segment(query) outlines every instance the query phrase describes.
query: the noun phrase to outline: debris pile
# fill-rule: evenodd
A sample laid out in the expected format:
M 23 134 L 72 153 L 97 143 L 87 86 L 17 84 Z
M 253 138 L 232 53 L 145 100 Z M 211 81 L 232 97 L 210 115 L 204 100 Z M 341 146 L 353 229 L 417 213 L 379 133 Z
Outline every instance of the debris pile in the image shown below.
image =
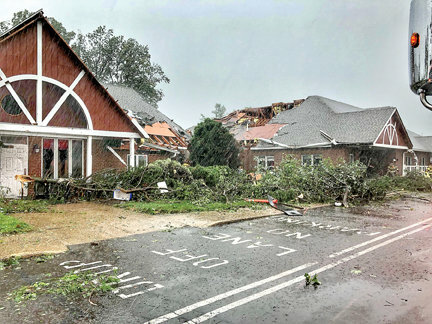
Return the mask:
M 258 170 L 257 174 L 248 174 L 242 169 L 231 169 L 226 166 L 188 166 L 172 160 L 159 160 L 145 167 L 134 168 L 125 172 L 112 169 L 92 174 L 91 178 L 55 180 L 49 179 L 35 179 L 35 193 L 41 193 L 39 186 L 43 186 L 42 192 L 46 198 L 61 200 L 113 198 L 115 191 L 118 196 L 139 201 L 170 200 L 187 200 L 199 205 L 214 202 L 222 202 L 226 203 L 247 198 L 255 200 L 264 199 L 270 195 L 278 200 L 278 208 L 285 208 L 305 203 L 330 203 L 339 202 L 346 207 L 353 202 L 363 202 L 383 198 L 390 192 L 398 189 L 432 191 L 432 179 L 414 174 L 404 177 L 392 177 L 386 176 L 370 178 L 367 173 L 367 167 L 360 162 L 352 163 L 341 162 L 334 164 L 328 159 L 315 166 L 303 165 L 297 160 L 288 155 L 275 170 Z

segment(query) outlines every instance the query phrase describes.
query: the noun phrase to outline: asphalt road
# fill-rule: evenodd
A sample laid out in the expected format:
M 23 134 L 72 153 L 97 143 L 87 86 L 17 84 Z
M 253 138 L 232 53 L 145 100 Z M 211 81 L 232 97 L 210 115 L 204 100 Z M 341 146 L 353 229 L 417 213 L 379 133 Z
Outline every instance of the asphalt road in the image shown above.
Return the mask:
M 95 306 L 84 300 L 71 302 L 63 297 L 53 298 L 43 297 L 23 305 L 8 301 L 0 302 L 0 321 L 5 323 L 20 322 L 51 322 L 55 323 L 84 322 L 111 323 L 202 323 L 323 323 L 432 322 L 432 310 L 427 306 L 432 297 L 432 204 L 419 200 L 395 201 L 383 208 L 368 210 L 347 210 L 340 208 L 327 208 L 309 211 L 301 217 L 276 216 L 203 229 L 186 228 L 155 232 L 71 247 L 70 251 L 44 263 L 24 262 L 18 270 L 5 270 L 0 275 L 1 298 L 13 288 L 39 280 L 45 274 L 60 275 L 72 270 L 111 273 L 115 268 L 121 281 L 118 289 L 94 300 Z M 305 273 L 316 274 L 321 285 L 316 288 L 305 285 Z

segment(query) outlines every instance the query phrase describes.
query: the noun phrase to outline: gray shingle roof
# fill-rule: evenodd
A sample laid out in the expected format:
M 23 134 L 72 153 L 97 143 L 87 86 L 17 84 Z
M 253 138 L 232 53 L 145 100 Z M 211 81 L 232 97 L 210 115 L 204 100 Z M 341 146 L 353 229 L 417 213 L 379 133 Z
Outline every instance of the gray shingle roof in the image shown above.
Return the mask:
M 422 136 L 412 131 L 408 130 L 408 133 L 413 145 L 413 150 L 418 151 L 423 151 L 432 152 L 432 136 Z
M 372 144 L 381 132 L 386 123 L 397 109 L 393 107 L 386 107 L 367 109 L 363 109 L 322 97 L 318 96 L 309 96 L 299 107 L 289 110 L 283 111 L 273 118 L 270 123 L 287 124 L 277 134 L 273 139 L 276 142 L 293 147 L 299 147 L 314 144 L 331 144 L 332 139 L 341 144 Z M 322 132 L 325 132 L 331 139 L 322 136 Z M 261 143 L 258 145 L 268 146 Z
M 131 111 L 138 117 L 147 125 L 151 125 L 157 122 L 164 122 L 168 123 L 171 127 L 181 135 L 189 138 L 189 136 L 182 127 L 177 124 L 171 119 L 161 112 L 155 107 L 146 102 L 138 92 L 131 88 L 122 85 L 114 84 L 101 84 L 106 88 L 109 93 L 118 103 L 123 109 Z

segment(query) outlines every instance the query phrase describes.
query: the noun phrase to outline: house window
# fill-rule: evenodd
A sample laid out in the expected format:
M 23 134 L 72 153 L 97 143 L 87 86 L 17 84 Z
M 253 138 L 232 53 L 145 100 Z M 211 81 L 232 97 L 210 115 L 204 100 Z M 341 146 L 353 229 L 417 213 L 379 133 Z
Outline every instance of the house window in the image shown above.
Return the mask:
M 412 165 L 412 157 L 410 156 L 406 156 L 405 159 L 405 165 Z
M 68 155 L 69 149 L 69 141 L 67 140 L 58 140 L 58 177 L 61 178 L 65 178 L 69 177 L 69 162 L 68 164 L 69 157 L 69 153 Z
M 42 174 L 44 178 L 54 178 L 54 139 L 43 139 L 43 151 Z
M 43 139 L 42 164 L 42 177 L 52 179 L 74 177 L 78 178 L 83 176 L 83 140 L 52 139 Z
M 317 165 L 321 163 L 322 161 L 322 155 L 320 154 L 304 154 L 306 155 L 301 155 L 302 166 L 303 165 Z
M 349 163 L 354 163 L 355 162 L 355 158 L 354 154 L 349 154 Z
M 15 116 L 19 115 L 23 112 L 22 111 L 20 107 L 13 97 L 13 96 L 9 94 L 5 96 L 4 96 L 2 100 L 1 101 L 1 106 L 4 111 L 9 114 Z M 23 103 L 26 107 L 26 104 L 24 100 L 20 95 L 19 98 Z
M 146 155 L 142 155 L 139 154 L 135 155 L 135 160 L 134 167 L 148 166 L 148 156 Z M 130 166 L 130 154 L 128 154 L 127 157 L 127 165 Z
M 84 169 L 83 164 L 83 141 L 81 140 L 72 140 L 72 176 L 73 178 L 77 178 L 82 177 L 84 173 L 83 172 Z
M 426 163 L 426 159 L 427 158 L 423 157 L 421 159 L 421 164 L 422 166 L 426 166 L 427 164 Z
M 269 170 L 273 170 L 274 168 L 274 156 L 258 156 L 257 159 L 257 167 L 262 169 Z

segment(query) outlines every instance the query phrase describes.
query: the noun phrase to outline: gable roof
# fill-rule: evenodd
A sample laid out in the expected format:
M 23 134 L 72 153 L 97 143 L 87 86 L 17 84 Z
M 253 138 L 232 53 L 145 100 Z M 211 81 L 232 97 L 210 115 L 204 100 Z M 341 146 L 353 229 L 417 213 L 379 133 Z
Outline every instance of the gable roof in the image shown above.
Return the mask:
M 383 128 L 397 110 L 393 107 L 384 107 L 367 109 L 363 109 L 340 102 L 319 96 L 309 96 L 299 107 L 289 110 L 283 111 L 270 121 L 271 124 L 285 124 L 272 139 L 276 142 L 294 148 L 312 146 L 320 146 L 331 145 L 332 143 L 345 144 L 373 144 L 380 134 Z M 259 146 L 268 147 L 269 143 L 260 143 Z
M 103 85 L 110 94 L 118 103 L 121 107 L 134 113 L 141 120 L 143 124 L 150 125 L 160 122 L 165 122 L 179 134 L 187 138 L 190 137 L 182 127 L 177 124 L 171 119 L 155 107 L 146 102 L 140 94 L 132 88 L 119 84 L 103 83 Z
M 120 115 L 125 117 L 131 124 L 130 126 L 144 137 L 148 139 L 148 135 L 134 117 L 129 114 L 123 109 L 118 104 L 106 90 L 76 53 L 72 49 L 69 45 L 61 36 L 45 17 L 42 8 L 26 19 L 0 35 L 0 43 L 2 43 L 21 31 L 33 25 L 38 21 L 42 21 L 44 25 L 52 34 L 54 38 L 56 38 L 58 45 L 63 48 L 77 65 L 86 72 L 86 74 L 96 86 L 114 106 L 120 113 Z

